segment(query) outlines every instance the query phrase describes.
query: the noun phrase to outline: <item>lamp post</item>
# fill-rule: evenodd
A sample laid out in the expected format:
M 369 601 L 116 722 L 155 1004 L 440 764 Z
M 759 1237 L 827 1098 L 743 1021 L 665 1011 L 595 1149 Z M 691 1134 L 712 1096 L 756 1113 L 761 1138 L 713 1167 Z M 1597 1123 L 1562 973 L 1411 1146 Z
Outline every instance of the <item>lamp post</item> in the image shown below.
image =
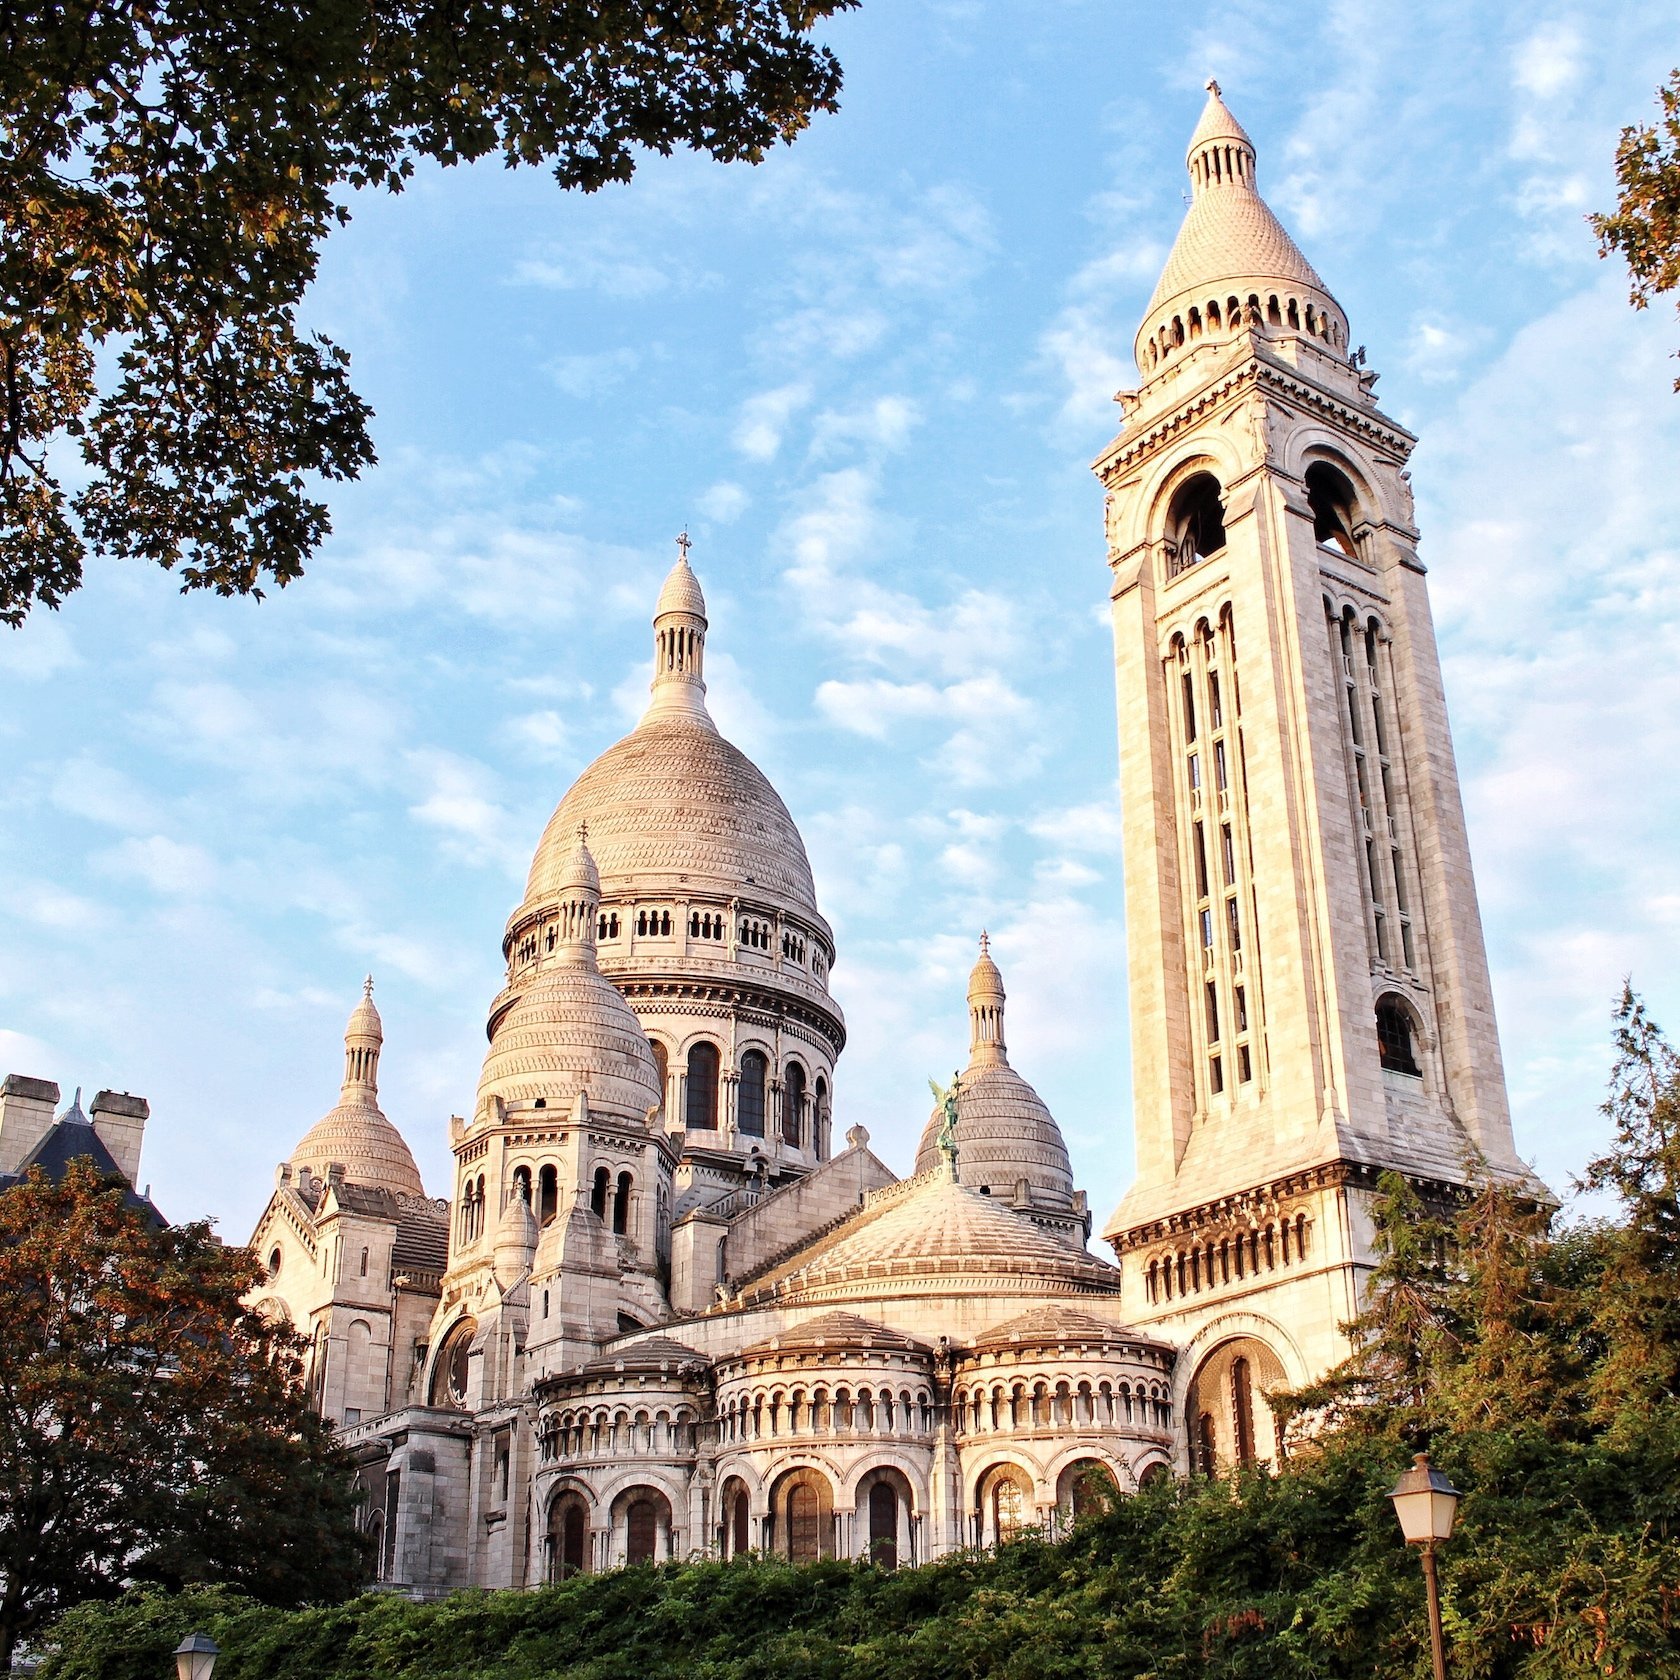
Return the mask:
M 209 1636 L 197 1632 L 187 1636 L 175 1650 L 178 1680 L 211 1680 L 219 1648 Z
M 1406 1543 L 1420 1547 L 1427 1592 L 1433 1662 L 1434 1680 L 1446 1680 L 1446 1676 L 1436 1554 L 1437 1547 L 1449 1539 L 1453 1531 L 1460 1494 L 1445 1475 L 1432 1467 L 1427 1453 L 1417 1453 L 1412 1468 L 1402 1474 L 1390 1494 Z

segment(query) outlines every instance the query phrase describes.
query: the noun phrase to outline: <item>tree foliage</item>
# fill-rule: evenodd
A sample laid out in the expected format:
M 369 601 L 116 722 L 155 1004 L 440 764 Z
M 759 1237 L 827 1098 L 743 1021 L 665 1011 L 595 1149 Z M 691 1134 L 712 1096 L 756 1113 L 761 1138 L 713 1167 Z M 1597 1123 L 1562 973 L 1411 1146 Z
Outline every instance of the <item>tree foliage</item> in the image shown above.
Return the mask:
M 9 1665 L 13 1644 L 69 1603 L 117 1594 L 129 1583 L 223 1582 L 269 1605 L 293 1605 L 345 1595 L 366 1575 L 351 1471 L 304 1400 L 298 1338 L 244 1308 L 240 1298 L 263 1274 L 249 1251 L 221 1247 L 205 1224 L 159 1227 L 83 1160 L 55 1184 L 37 1170 L 0 1195 L 0 1673 Z
M 164 1671 L 168 1651 L 193 1626 L 212 1632 L 224 1649 L 218 1680 L 975 1680 L 1422 1680 L 1429 1668 L 1422 1573 L 1402 1542 L 1387 1491 L 1420 1445 L 1464 1492 L 1457 1532 L 1441 1557 L 1449 1672 L 1458 1680 L 1560 1680 L 1597 1675 L 1680 1680 L 1680 1326 L 1671 1271 L 1680 1237 L 1680 1061 L 1631 992 L 1617 1011 L 1617 1058 L 1607 1110 L 1615 1136 L 1585 1182 L 1616 1197 L 1613 1217 L 1559 1227 L 1553 1211 L 1487 1182 L 1459 1206 L 1427 1205 L 1402 1178 L 1385 1180 L 1375 1208 L 1380 1257 L 1352 1358 L 1313 1390 L 1282 1398 L 1291 1450 L 1282 1465 L 1146 1485 L 1051 1544 L 1035 1537 L 894 1575 L 853 1563 L 795 1566 L 770 1559 L 621 1570 L 527 1593 L 468 1593 L 428 1606 L 382 1596 L 277 1616 L 232 1595 L 139 1595 L 73 1612 L 58 1625 L 47 1680 L 141 1680 Z M 1650 1277 L 1623 1276 L 1630 1259 Z
M 1594 215 L 1590 221 L 1600 240 L 1601 255 L 1619 250 L 1627 262 L 1633 281 L 1630 300 L 1636 308 L 1646 308 L 1655 296 L 1680 288 L 1680 68 L 1657 90 L 1661 116 L 1656 123 L 1628 126 L 1622 130 L 1616 157 L 1619 194 L 1615 212 Z
M 496 155 L 509 166 L 549 163 L 561 187 L 590 190 L 631 177 L 639 151 L 693 147 L 721 160 L 756 160 L 837 102 L 839 65 L 809 32 L 849 0 L 57 0 L 24 0 L 0 9 L 0 619 L 17 625 L 37 602 L 55 606 L 79 585 L 89 551 L 179 566 L 184 587 L 253 594 L 294 579 L 331 526 L 318 481 L 353 477 L 373 461 L 368 409 L 349 386 L 345 351 L 298 328 L 297 310 L 328 232 L 349 219 L 349 194 L 367 188 L 400 189 L 422 159 L 448 166 Z

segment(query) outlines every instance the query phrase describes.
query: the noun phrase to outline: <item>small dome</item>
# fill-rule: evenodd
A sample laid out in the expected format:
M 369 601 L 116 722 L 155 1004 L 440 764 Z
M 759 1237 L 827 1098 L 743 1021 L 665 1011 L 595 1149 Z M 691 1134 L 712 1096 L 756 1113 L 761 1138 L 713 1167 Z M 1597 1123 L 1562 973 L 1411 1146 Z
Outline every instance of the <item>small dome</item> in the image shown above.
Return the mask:
M 333 1165 L 342 1166 L 347 1180 L 368 1187 L 386 1189 L 394 1194 L 423 1197 L 426 1192 L 409 1146 L 378 1106 L 377 1070 L 383 1035 L 379 1013 L 372 1001 L 372 976 L 365 981 L 363 994 L 350 1015 L 345 1032 L 345 1073 L 338 1104 L 310 1129 L 292 1153 L 289 1163 L 295 1172 L 305 1168 L 324 1181 Z
M 697 578 L 691 569 L 684 552 L 672 568 L 663 585 L 655 609 L 655 619 L 670 614 L 683 614 L 704 619 L 706 615 L 705 599 Z
M 333 1164 L 342 1165 L 347 1179 L 361 1185 L 416 1196 L 424 1196 L 424 1186 L 410 1149 L 396 1128 L 377 1107 L 357 1102 L 341 1102 L 311 1127 L 289 1158 L 294 1172 L 307 1167 L 314 1176 L 325 1181 Z
M 926 1355 L 930 1350 L 927 1345 L 901 1332 L 844 1311 L 834 1311 L 819 1315 L 744 1348 L 738 1358 L 760 1358 L 780 1353 L 837 1350 L 865 1350 Z
M 975 1351 L 997 1350 L 1007 1347 L 1038 1346 L 1042 1347 L 1102 1345 L 1120 1340 L 1135 1340 L 1138 1333 L 1115 1321 L 1105 1320 L 1074 1307 L 1058 1305 L 1033 1310 L 985 1330 L 975 1341 Z
M 568 1107 L 582 1091 L 590 1104 L 626 1117 L 640 1118 L 660 1103 L 662 1095 L 651 1047 L 634 1012 L 615 987 L 590 962 L 556 967 L 538 976 L 494 1024 L 479 1083 L 480 1105 L 493 1095 L 513 1104 L 544 1098 L 549 1107 Z
M 574 1375 L 581 1377 L 594 1377 L 624 1373 L 670 1373 L 679 1375 L 703 1367 L 710 1362 L 694 1349 L 662 1334 L 656 1334 L 620 1348 L 608 1350 L 583 1364 Z
M 956 1130 L 959 1176 L 964 1184 L 1010 1198 L 1022 1178 L 1031 1185 L 1038 1205 L 1063 1212 L 1072 1208 L 1074 1188 L 1070 1161 L 1059 1127 L 1034 1088 L 1009 1065 L 1004 1027 L 1006 995 L 1000 970 L 991 955 L 988 934 L 981 933 L 979 955 L 970 975 L 968 996 L 971 1030 L 970 1064 L 959 1077 Z M 938 1139 L 944 1117 L 937 1106 L 921 1136 L 914 1170 L 917 1175 L 934 1170 L 942 1162 Z
M 1059 1127 L 1035 1089 L 1006 1063 L 971 1068 L 961 1076 L 956 1134 L 961 1182 L 977 1190 L 984 1185 L 995 1195 L 1009 1197 L 1020 1179 L 1026 1179 L 1045 1206 L 1067 1211 L 1072 1205 L 1074 1186 L 1069 1156 Z M 942 1118 L 937 1109 L 927 1123 L 919 1143 L 914 1170 L 917 1175 L 933 1170 L 942 1161 L 936 1140 Z

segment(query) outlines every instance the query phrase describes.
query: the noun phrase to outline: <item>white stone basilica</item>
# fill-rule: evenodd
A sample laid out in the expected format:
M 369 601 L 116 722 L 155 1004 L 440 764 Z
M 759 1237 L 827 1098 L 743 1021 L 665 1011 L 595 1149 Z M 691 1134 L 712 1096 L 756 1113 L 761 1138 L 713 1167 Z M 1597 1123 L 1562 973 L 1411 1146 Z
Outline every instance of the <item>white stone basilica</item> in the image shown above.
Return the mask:
M 1274 1456 L 1268 1390 L 1317 1377 L 1340 1359 L 1372 1252 L 1368 1204 L 1377 1174 L 1395 1168 L 1441 1200 L 1482 1170 L 1543 1193 L 1514 1152 L 1485 956 L 1405 464 L 1414 439 L 1379 410 L 1341 309 L 1257 192 L 1252 144 L 1213 88 L 1187 154 L 1194 199 L 1136 339 L 1141 388 L 1121 394 L 1125 429 L 1095 464 L 1105 490 L 1118 701 L 1138 1178 L 1104 1232 L 1114 1261 L 1087 1252 L 1091 1221 L 1054 1117 L 1007 1057 L 1004 982 L 983 940 L 970 982 L 971 1061 L 924 1134 L 911 1179 L 895 1180 L 858 1126 L 832 1137 L 844 1019 L 828 988 L 836 953 L 797 827 L 765 776 L 718 732 L 705 707 L 706 606 L 684 548 L 655 608 L 652 698 L 640 725 L 587 768 L 553 813 L 503 940 L 507 983 L 489 1006 L 487 1052 L 471 1115 L 450 1121 L 456 1176 L 449 1201 L 427 1199 L 408 1147 L 376 1105 L 382 1027 L 370 991 L 350 1017 L 341 1100 L 292 1153 L 252 1241 L 269 1266 L 264 1302 L 312 1337 L 315 1392 L 361 1463 L 381 1582 L 418 1592 L 527 1584 L 635 1561 L 755 1550 L 915 1562 L 1073 1516 L 1096 1486 Z

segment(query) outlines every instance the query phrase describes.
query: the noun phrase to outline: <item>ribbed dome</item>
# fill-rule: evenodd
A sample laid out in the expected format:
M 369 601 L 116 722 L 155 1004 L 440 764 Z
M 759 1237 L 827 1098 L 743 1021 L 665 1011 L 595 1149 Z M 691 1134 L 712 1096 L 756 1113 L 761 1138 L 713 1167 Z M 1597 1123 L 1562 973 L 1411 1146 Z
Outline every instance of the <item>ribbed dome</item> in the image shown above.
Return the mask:
M 551 818 L 535 854 L 526 889 L 526 906 L 553 898 L 559 889 L 559 867 L 584 821 L 607 895 L 622 894 L 656 882 L 681 883 L 695 890 L 766 897 L 811 916 L 819 915 L 810 867 L 800 835 L 783 802 L 757 767 L 705 720 L 681 713 L 652 716 L 593 762 L 570 789 Z
M 791 1294 L 850 1277 L 880 1277 L 882 1270 L 915 1274 L 926 1267 L 925 1287 L 931 1287 L 933 1275 L 959 1271 L 972 1276 L 998 1272 L 1037 1274 L 1086 1288 L 1119 1289 L 1119 1274 L 1114 1268 L 1066 1244 L 979 1190 L 939 1174 L 931 1176 L 875 1216 L 808 1257 L 787 1282 Z
M 399 1194 L 424 1196 L 424 1185 L 410 1149 L 394 1125 L 373 1105 L 340 1102 L 309 1130 L 289 1158 L 294 1171 L 306 1167 L 317 1177 L 324 1180 L 333 1164 L 343 1165 L 347 1180 Z
M 961 1182 L 977 1189 L 987 1185 L 996 1196 L 1011 1196 L 1019 1179 L 1026 1178 L 1046 1207 L 1071 1208 L 1074 1186 L 1068 1153 L 1060 1129 L 1037 1092 L 1009 1065 L 971 1068 L 961 1076 L 956 1134 Z M 918 1175 L 939 1166 L 941 1158 L 936 1139 L 942 1117 L 936 1109 L 922 1134 L 913 1171 Z
M 416 1164 L 404 1139 L 379 1108 L 377 1098 L 377 1070 L 383 1035 L 381 1018 L 372 1000 L 372 976 L 364 982 L 364 994 L 349 1016 L 345 1036 L 346 1062 L 339 1103 L 311 1128 L 293 1151 L 289 1163 L 295 1171 L 304 1168 L 325 1180 L 332 1165 L 341 1165 L 348 1181 L 401 1194 L 424 1196 L 424 1187 Z
M 637 1018 L 618 990 L 590 964 L 556 967 L 540 975 L 496 1023 L 479 1082 L 480 1102 L 493 1094 L 512 1104 L 544 1098 L 550 1108 L 568 1108 L 581 1090 L 591 1104 L 630 1117 L 642 1116 L 661 1101 L 660 1083 L 649 1043 Z

